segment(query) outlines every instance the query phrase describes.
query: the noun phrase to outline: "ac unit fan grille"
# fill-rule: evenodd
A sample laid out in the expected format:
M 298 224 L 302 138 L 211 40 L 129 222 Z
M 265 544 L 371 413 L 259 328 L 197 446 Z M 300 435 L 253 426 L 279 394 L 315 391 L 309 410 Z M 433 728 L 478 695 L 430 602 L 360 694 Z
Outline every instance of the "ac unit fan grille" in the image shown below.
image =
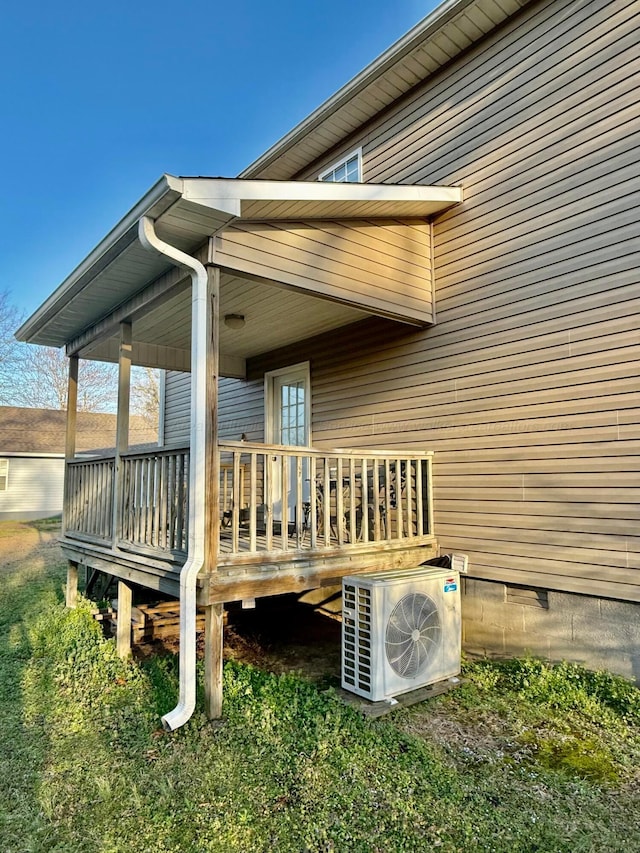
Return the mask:
M 403 678 L 414 679 L 423 673 L 432 661 L 440 646 L 442 639 L 442 629 L 438 609 L 433 599 L 421 593 L 411 593 L 406 595 L 397 603 L 388 620 L 385 637 L 385 651 L 389 664 L 396 674 Z

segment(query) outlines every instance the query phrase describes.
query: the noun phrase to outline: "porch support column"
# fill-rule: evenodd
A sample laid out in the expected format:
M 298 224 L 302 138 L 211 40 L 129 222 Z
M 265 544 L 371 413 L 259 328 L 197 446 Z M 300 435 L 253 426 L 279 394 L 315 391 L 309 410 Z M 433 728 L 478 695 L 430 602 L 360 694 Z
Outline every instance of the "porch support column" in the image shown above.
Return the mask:
M 69 357 L 66 427 L 64 483 L 63 492 L 63 506 L 62 533 L 64 537 L 67 524 L 69 477 L 68 463 L 75 458 L 76 442 L 77 412 L 78 376 L 79 360 L 77 354 Z M 66 607 L 74 608 L 77 602 L 78 566 L 77 562 L 69 561 L 67 571 L 66 600 Z
M 206 489 L 205 496 L 206 516 L 204 553 L 205 572 L 210 573 L 217 571 L 220 528 L 219 496 L 220 482 L 220 466 L 218 446 L 218 387 L 219 365 L 219 322 L 220 268 L 209 263 L 206 267 L 208 283 L 207 315 L 206 386 Z M 207 716 L 211 719 L 219 718 L 222 713 L 223 614 L 223 604 L 213 604 L 205 607 L 205 708 Z
M 117 627 L 116 646 L 119 657 L 124 658 L 128 657 L 131 651 L 131 623 L 132 601 L 132 590 L 131 586 L 123 581 L 118 581 L 118 596 Z
M 116 546 L 120 525 L 120 510 L 123 481 L 121 455 L 127 451 L 129 442 L 130 381 L 132 356 L 132 327 L 130 322 L 122 322 L 120 328 L 118 391 L 116 438 L 112 522 L 112 545 Z

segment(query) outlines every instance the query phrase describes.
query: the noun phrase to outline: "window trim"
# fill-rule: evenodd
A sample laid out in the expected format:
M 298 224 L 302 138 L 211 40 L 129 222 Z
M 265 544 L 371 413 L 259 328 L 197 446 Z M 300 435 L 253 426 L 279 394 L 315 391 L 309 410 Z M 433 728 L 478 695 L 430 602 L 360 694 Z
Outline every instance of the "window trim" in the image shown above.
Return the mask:
M 4 478 L 4 488 L 0 488 L 0 493 L 8 491 L 9 487 L 9 458 L 0 458 L 0 483 L 2 478 Z M 3 471 L 3 467 L 4 469 L 4 474 Z
M 323 181 L 330 174 L 353 158 L 357 156 L 358 166 L 358 179 L 357 183 L 363 183 L 363 168 L 362 147 L 360 147 L 351 151 L 343 157 L 336 161 L 328 168 L 323 171 L 318 177 L 318 181 Z

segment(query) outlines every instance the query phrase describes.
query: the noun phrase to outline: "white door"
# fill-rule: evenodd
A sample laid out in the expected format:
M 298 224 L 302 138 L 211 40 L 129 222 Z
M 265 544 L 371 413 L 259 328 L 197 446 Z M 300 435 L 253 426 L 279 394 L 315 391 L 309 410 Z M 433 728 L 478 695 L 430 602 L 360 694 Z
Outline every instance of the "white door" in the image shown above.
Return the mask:
M 309 363 L 303 363 L 279 370 L 270 372 L 265 375 L 265 419 L 267 443 L 288 446 L 310 446 L 311 440 L 310 417 L 310 374 Z M 281 521 L 283 517 L 283 502 L 288 506 L 287 516 L 288 522 L 294 522 L 296 518 L 295 506 L 296 500 L 295 487 L 290 487 L 285 502 L 283 500 L 279 461 L 274 453 L 273 478 L 274 519 Z M 289 471 L 289 484 L 295 484 L 295 460 L 291 459 Z M 303 499 L 308 500 L 308 473 L 302 473 L 305 484 L 305 495 Z M 304 470 L 309 467 L 305 459 Z

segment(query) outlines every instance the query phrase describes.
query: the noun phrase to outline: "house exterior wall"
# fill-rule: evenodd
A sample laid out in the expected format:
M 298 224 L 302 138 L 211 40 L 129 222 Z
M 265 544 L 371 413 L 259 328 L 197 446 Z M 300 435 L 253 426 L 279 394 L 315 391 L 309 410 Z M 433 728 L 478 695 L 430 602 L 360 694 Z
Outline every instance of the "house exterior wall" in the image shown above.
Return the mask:
M 173 371 L 167 371 L 165 375 L 163 399 L 161 401 L 164 410 L 161 419 L 163 426 L 162 445 L 175 447 L 188 446 L 190 442 L 190 373 Z
M 219 382 L 218 414 L 219 418 L 219 440 L 241 440 L 243 433 L 249 441 L 263 442 L 265 433 L 264 426 L 264 383 L 262 378 L 248 382 L 223 377 Z M 168 446 L 190 446 L 190 373 L 167 371 L 166 376 L 165 394 L 163 403 L 165 423 L 164 434 L 164 444 Z
M 62 512 L 64 475 L 64 457 L 52 458 L 9 456 L 9 468 L 8 489 L 0 492 L 0 520 L 30 520 L 58 515 Z
M 345 144 L 345 150 L 362 144 L 365 180 L 464 184 L 465 202 L 434 223 L 437 325 L 421 334 L 385 347 L 383 357 L 367 363 L 366 355 L 343 365 L 335 386 L 335 411 L 346 398 L 354 427 L 363 427 L 369 417 L 377 443 L 419 443 L 435 450 L 436 530 L 443 549 L 468 552 L 475 576 L 639 599 L 640 540 L 636 534 L 639 453 L 637 290 L 639 253 L 638 168 L 640 130 L 637 4 L 599 0 L 589 3 L 536 2 Z M 299 177 L 311 178 L 328 166 L 329 156 Z
M 548 655 L 588 660 L 597 666 L 597 635 L 616 638 L 622 657 L 618 671 L 635 667 L 629 624 L 637 626 L 640 597 L 640 550 L 638 492 L 640 481 L 640 413 L 638 402 L 640 216 L 638 208 L 640 142 L 638 4 L 614 0 L 564 2 L 546 0 L 531 5 L 296 177 L 313 180 L 343 154 L 362 145 L 365 181 L 464 185 L 464 203 L 436 220 L 433 227 L 437 326 L 414 332 L 382 320 L 371 320 L 252 362 L 243 394 L 251 396 L 257 413 L 263 371 L 309 358 L 312 372 L 312 430 L 316 446 L 415 447 L 434 450 L 434 492 L 436 533 L 442 552 L 461 551 L 470 555 L 470 574 L 465 635 L 469 646 L 500 652 L 523 650 L 495 602 L 495 590 L 511 583 L 545 591 L 554 604 L 535 626 L 523 617 L 524 635 L 549 637 Z M 588 630 L 588 612 L 607 613 Z M 477 608 L 486 606 L 487 620 L 477 619 Z
M 247 222 L 229 227 L 216 238 L 216 262 L 226 269 L 308 290 L 326 298 L 341 300 L 384 316 L 398 317 L 423 325 L 433 322 L 431 225 L 424 221 L 316 221 L 310 222 Z

